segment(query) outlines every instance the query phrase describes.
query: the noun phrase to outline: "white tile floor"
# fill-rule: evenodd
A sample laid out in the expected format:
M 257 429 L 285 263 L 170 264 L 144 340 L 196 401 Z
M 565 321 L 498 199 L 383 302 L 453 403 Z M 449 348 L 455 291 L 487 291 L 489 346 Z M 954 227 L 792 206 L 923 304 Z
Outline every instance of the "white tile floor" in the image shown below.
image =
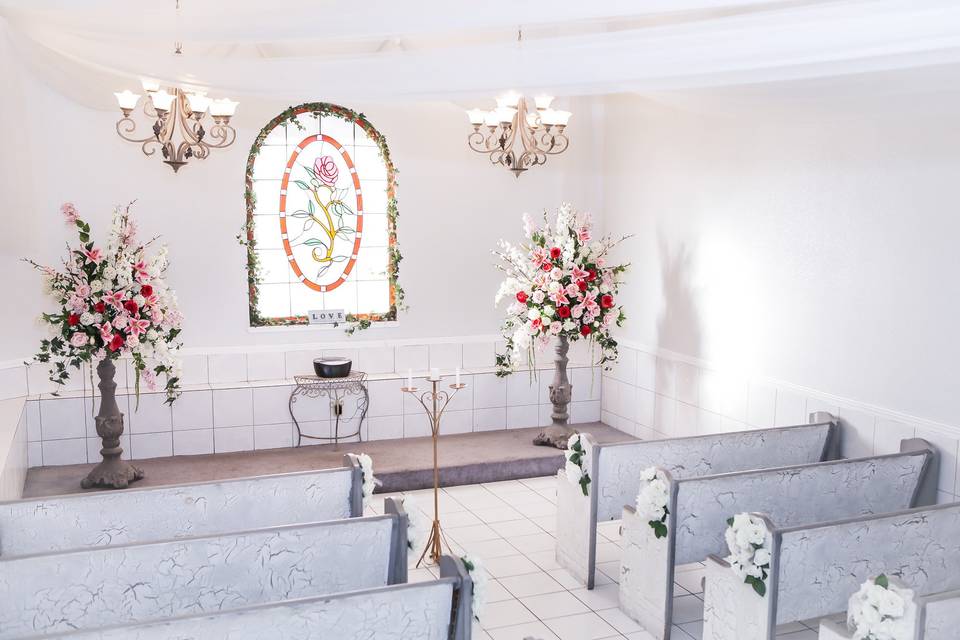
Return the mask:
M 648 640 L 652 637 L 618 609 L 619 544 L 619 522 L 602 523 L 599 527 L 597 559 L 599 571 L 595 589 L 588 591 L 556 563 L 554 551 L 555 507 L 555 477 L 540 478 L 447 488 L 440 491 L 441 523 L 455 554 L 468 553 L 482 559 L 491 578 L 487 604 L 474 628 L 474 640 L 522 640 L 528 636 L 541 640 L 584 640 L 615 639 Z M 702 564 L 679 567 L 676 579 L 673 640 L 700 640 L 702 632 Z M 783 640 L 816 640 L 817 622 L 784 626 L 777 637 Z M 411 492 L 416 498 L 416 505 L 432 516 L 432 490 Z M 434 569 L 410 569 L 410 582 L 435 578 Z M 384 496 L 377 495 L 372 508 L 379 510 Z

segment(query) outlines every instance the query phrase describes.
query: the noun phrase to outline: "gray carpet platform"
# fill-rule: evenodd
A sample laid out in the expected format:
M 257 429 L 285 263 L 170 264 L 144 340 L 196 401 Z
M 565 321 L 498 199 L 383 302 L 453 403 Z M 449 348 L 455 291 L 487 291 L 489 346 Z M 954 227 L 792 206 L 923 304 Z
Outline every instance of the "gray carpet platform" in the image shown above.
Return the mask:
M 384 483 L 377 491 L 383 493 L 427 488 L 433 485 L 432 440 L 428 437 L 397 440 L 388 440 L 204 455 L 164 457 L 134 461 L 147 476 L 132 486 L 139 487 L 155 486 L 327 468 L 340 466 L 344 453 L 367 453 L 373 458 L 375 475 Z M 453 486 L 551 475 L 564 465 L 562 452 L 552 448 L 533 446 L 532 440 L 540 428 L 525 428 L 440 436 L 439 442 L 440 486 Z M 31 468 L 27 473 L 24 498 L 82 492 L 80 481 L 94 464 Z M 578 430 L 590 433 L 601 443 L 635 440 L 632 436 L 597 422 L 575 425 Z

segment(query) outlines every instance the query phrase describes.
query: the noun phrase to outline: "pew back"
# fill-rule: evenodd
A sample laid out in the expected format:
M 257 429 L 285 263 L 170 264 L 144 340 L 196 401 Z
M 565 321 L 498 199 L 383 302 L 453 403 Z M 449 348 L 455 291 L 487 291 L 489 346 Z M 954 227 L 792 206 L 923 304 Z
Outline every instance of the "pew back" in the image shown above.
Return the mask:
M 660 466 L 677 478 L 711 475 L 753 469 L 815 463 L 830 458 L 837 437 L 835 423 L 830 421 L 804 425 L 680 438 L 593 445 L 590 491 L 596 500 L 596 521 L 620 518 L 623 506 L 634 502 L 640 486 L 641 471 L 650 466 Z
M 363 508 L 354 489 L 362 486 L 358 468 L 345 467 L 334 469 L 128 490 L 120 492 L 100 492 L 0 502 L 0 556 L 25 555 L 90 547 L 131 544 L 307 522 L 314 522 L 360 516 Z
M 869 577 L 883 573 L 894 576 L 919 593 L 936 593 L 960 588 L 960 502 L 930 507 L 923 507 L 880 516 L 868 516 L 815 525 L 772 530 L 772 554 L 769 597 L 778 624 L 817 617 L 845 610 L 849 596 Z
M 762 512 L 779 525 L 787 527 L 897 511 L 916 506 L 915 498 L 935 455 L 930 449 L 910 453 L 826 462 L 817 464 L 767 469 L 677 480 L 673 482 L 669 505 L 676 565 L 702 561 L 711 553 L 722 554 L 726 548 L 724 537 L 727 526 L 726 521 L 732 514 L 748 511 Z
M 4 639 L 146 621 L 192 613 L 201 613 L 264 603 L 382 586 L 396 582 L 396 557 L 406 558 L 406 524 L 397 535 L 403 518 L 394 514 L 246 531 L 237 533 L 113 547 L 102 547 L 40 555 L 0 558 L 0 638 Z

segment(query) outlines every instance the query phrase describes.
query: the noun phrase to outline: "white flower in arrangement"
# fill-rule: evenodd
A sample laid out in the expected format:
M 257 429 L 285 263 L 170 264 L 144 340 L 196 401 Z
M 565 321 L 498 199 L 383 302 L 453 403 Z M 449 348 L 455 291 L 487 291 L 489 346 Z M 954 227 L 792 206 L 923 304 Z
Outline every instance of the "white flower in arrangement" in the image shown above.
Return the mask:
M 109 281 L 113 281 L 117 275 L 117 270 L 111 266 L 107 266 L 103 272 L 103 277 Z
M 725 538 L 730 554 L 726 558 L 733 571 L 755 590 L 761 597 L 766 594 L 766 580 L 768 576 L 771 557 L 769 549 L 765 546 L 769 533 L 764 521 L 747 513 L 741 513 L 727 520 L 728 528 L 725 533 Z
M 369 505 L 371 499 L 375 488 L 379 483 L 374 475 L 372 458 L 368 454 L 362 453 L 360 454 L 353 454 L 361 469 L 362 477 L 362 493 L 364 506 Z
M 886 575 L 881 575 L 864 583 L 858 591 L 848 601 L 847 623 L 853 634 L 853 640 L 907 640 L 912 638 L 916 622 L 916 608 L 913 591 L 892 583 Z
M 403 499 L 403 506 L 408 518 L 407 542 L 408 548 L 408 556 L 410 560 L 417 560 L 422 552 L 427 542 L 431 527 L 431 523 L 425 514 L 418 507 L 417 499 L 412 495 L 405 495 Z
M 472 556 L 463 555 L 461 559 L 472 581 L 472 610 L 475 619 L 480 620 L 482 615 L 483 609 L 486 602 L 488 586 L 488 575 L 480 559 Z
M 588 486 L 591 481 L 586 465 L 592 452 L 592 448 L 580 433 L 575 433 L 568 440 L 565 458 L 565 475 L 572 484 L 580 485 L 583 495 L 588 495 Z
M 98 293 L 104 291 L 104 285 L 102 281 L 98 279 L 90 281 L 90 286 L 93 293 Z
M 669 484 L 665 476 L 654 465 L 641 471 L 641 488 L 637 495 L 636 504 L 637 514 L 648 521 L 649 525 L 658 539 L 667 536 L 668 532 L 666 521 L 669 514 L 668 504 L 669 500 Z

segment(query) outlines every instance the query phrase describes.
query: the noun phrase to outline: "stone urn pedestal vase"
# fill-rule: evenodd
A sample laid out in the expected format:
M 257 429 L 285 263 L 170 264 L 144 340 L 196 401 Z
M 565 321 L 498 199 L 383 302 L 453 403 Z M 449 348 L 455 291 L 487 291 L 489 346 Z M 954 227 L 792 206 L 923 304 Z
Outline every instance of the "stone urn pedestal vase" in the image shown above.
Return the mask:
M 543 429 L 533 440 L 533 444 L 540 446 L 549 446 L 561 449 L 566 449 L 568 440 L 575 430 L 568 426 L 569 417 L 568 408 L 572 395 L 572 389 L 567 375 L 567 371 L 569 343 L 567 337 L 560 335 L 555 350 L 555 368 L 553 381 L 549 387 L 550 391 L 550 398 L 553 408 L 551 416 L 553 424 Z
M 120 445 L 120 437 L 123 432 L 123 414 L 120 410 L 115 397 L 116 384 L 114 378 L 116 369 L 113 360 L 105 357 L 97 366 L 101 399 L 99 411 L 95 419 L 97 433 L 102 440 L 101 454 L 104 459 L 80 482 L 83 489 L 98 487 L 121 489 L 127 487 L 132 482 L 142 479 L 144 475 L 142 470 L 121 459 L 123 451 Z

